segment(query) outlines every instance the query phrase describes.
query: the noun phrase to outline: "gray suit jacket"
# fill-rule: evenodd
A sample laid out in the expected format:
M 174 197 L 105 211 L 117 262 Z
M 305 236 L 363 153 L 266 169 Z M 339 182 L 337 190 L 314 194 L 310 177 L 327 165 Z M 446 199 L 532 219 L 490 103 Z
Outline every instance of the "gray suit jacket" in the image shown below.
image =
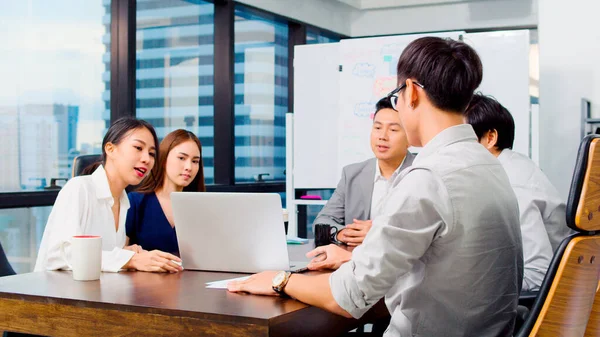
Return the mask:
M 351 164 L 343 168 L 342 177 L 334 193 L 318 215 L 313 224 L 313 229 L 315 224 L 328 224 L 337 227 L 339 231 L 354 219 L 363 220 L 370 220 L 371 203 L 373 190 L 376 165 L 376 157 L 362 162 Z M 408 151 L 405 159 L 401 166 L 401 170 L 411 166 L 415 156 Z

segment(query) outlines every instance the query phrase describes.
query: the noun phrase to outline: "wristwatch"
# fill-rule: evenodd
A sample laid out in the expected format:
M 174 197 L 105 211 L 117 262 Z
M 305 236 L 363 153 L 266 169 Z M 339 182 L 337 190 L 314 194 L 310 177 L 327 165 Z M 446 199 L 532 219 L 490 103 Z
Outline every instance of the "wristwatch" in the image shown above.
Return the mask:
M 331 238 L 331 242 L 337 245 L 346 245 L 346 243 L 342 241 L 340 241 L 337 237 L 340 232 L 344 230 L 345 229 L 343 229 L 334 233 Z
M 284 289 L 288 282 L 292 273 L 289 271 L 279 271 L 274 277 L 272 281 L 272 287 L 275 292 L 281 296 L 286 296 L 285 292 L 284 294 Z

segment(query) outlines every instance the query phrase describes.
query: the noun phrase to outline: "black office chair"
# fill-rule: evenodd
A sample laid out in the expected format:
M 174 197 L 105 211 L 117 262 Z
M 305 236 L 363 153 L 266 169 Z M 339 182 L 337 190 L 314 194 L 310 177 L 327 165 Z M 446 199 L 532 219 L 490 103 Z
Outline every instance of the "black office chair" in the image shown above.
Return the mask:
M 540 290 L 530 311 L 515 337 L 554 336 L 566 336 L 583 337 L 589 320 L 600 275 L 600 135 L 590 135 L 581 140 L 567 204 L 566 215 L 567 225 L 578 232 L 564 239 L 556 251 L 541 286 Z
M 13 269 L 9 262 L 3 249 L 1 243 L 0 244 L 0 277 L 14 275 L 16 274 Z
M 83 175 L 92 174 L 85 168 L 89 168 L 93 164 L 98 162 L 102 159 L 100 154 L 91 154 L 89 155 L 81 155 L 74 158 L 72 168 L 72 177 Z

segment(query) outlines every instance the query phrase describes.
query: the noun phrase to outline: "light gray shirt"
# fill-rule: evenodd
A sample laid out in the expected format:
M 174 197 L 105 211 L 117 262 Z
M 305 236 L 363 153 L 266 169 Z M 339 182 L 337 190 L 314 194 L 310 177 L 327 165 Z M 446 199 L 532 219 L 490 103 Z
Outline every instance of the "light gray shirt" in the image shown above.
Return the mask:
M 446 129 L 431 140 L 416 157 L 411 167 L 399 174 L 383 204 L 381 216 L 376 219 L 363 244 L 355 249 L 351 260 L 331 275 L 329 282 L 336 302 L 354 317 L 358 318 L 383 296 L 392 318 L 385 336 L 465 336 L 498 337 L 512 335 L 523 274 L 523 263 L 517 201 L 506 174 L 499 161 L 477 142 L 477 138 L 471 126 L 463 124 Z
M 560 197 L 557 190 L 534 162 L 526 156 L 505 148 L 498 157 L 508 176 L 511 185 L 517 197 L 520 213 L 520 220 L 523 243 L 524 271 L 523 290 L 537 291 L 540 287 L 555 250 L 563 239 L 573 232 L 566 226 L 565 210 L 566 206 Z

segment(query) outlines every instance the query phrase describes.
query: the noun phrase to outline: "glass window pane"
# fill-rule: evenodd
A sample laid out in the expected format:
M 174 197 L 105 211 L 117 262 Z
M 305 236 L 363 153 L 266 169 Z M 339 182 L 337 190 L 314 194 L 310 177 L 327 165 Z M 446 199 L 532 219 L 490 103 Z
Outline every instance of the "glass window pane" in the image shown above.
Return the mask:
M 285 180 L 285 114 L 288 110 L 288 28 L 287 23 L 256 15 L 243 7 L 238 7 L 235 11 L 235 138 L 235 182 L 256 182 L 259 174 L 267 174 L 262 180 Z
M 16 273 L 27 273 L 33 271 L 35 264 L 44 229 L 52 208 L 51 206 L 48 207 L 20 208 L 12 209 L 0 209 L 0 241 L 10 263 Z
M 206 1 L 171 0 L 167 1 L 145 1 L 137 0 L 136 75 L 136 116 L 149 122 L 156 128 L 157 134 L 160 140 L 173 130 L 182 128 L 193 132 L 201 139 L 205 179 L 207 184 L 214 183 L 214 108 L 213 104 L 214 82 L 214 5 Z
M 341 38 L 332 36 L 325 35 L 316 29 L 310 28 L 307 29 L 306 40 L 306 44 L 313 44 L 328 43 L 339 42 Z
M 91 0 L 87 1 L 71 0 L 30 0 L 26 1 L 4 1 L 0 13 L 0 58 L 0 72 L 4 80 L 0 82 L 0 138 L 2 142 L 0 149 L 0 192 L 42 189 L 49 184 L 51 178 L 70 178 L 72 159 L 79 154 L 99 153 L 102 139 L 109 118 L 110 42 L 110 0 Z

